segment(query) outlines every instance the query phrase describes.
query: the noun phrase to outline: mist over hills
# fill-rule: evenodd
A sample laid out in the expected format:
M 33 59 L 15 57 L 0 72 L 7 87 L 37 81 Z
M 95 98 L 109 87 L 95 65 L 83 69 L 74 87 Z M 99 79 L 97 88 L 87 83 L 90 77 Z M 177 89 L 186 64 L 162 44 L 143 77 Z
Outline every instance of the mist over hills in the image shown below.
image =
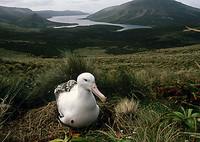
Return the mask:
M 113 23 L 141 25 L 146 25 L 155 27 L 160 26 L 171 26 L 191 24 L 196 24 L 200 23 L 200 9 L 194 8 L 181 3 L 174 0 L 133 0 L 133 1 L 117 6 L 109 7 L 99 11 L 87 17 L 88 19 L 96 21 L 108 22 Z

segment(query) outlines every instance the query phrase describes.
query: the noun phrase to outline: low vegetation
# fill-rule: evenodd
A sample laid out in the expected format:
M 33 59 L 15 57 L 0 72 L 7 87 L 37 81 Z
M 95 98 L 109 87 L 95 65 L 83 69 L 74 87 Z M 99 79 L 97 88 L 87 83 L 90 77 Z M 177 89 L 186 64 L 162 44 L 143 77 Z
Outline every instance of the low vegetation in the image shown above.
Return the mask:
M 185 32 L 186 27 L 177 27 L 154 29 L 146 29 L 132 30 L 121 32 L 113 32 L 119 27 L 109 26 L 99 26 L 83 27 L 68 29 L 50 29 L 24 28 L 3 23 L 0 23 L 0 105 L 1 110 L 0 117 L 0 140 L 3 141 L 70 141 L 110 141 L 114 142 L 145 141 L 153 142 L 158 141 L 169 141 L 199 140 L 200 130 L 199 121 L 200 105 L 199 107 L 200 93 L 200 50 L 199 33 L 193 31 Z M 81 72 L 91 72 L 95 76 L 98 87 L 108 98 L 106 103 L 97 102 L 101 109 L 100 115 L 98 121 L 92 125 L 82 129 L 73 129 L 61 124 L 57 117 L 57 109 L 55 99 L 53 92 L 55 86 L 70 79 L 75 79 Z
M 200 34 L 197 32 L 183 32 L 186 28 L 185 26 L 173 27 L 162 28 L 148 29 L 139 29 L 131 30 L 120 32 L 115 32 L 120 27 L 113 26 L 97 25 L 86 27 L 86 26 L 74 28 L 54 29 L 45 29 L 31 28 L 33 29 L 26 28 L 22 28 L 18 26 L 12 26 L 14 25 L 0 23 L 0 48 L 2 48 L 20 52 L 25 53 L 30 53 L 37 56 L 48 57 L 58 57 L 60 53 L 60 50 L 65 50 L 67 49 L 73 51 L 77 49 L 83 49 L 87 47 L 100 47 L 101 49 L 106 51 L 106 54 L 121 55 L 126 54 L 135 53 L 157 49 L 161 49 L 186 46 L 200 44 Z M 198 29 L 200 25 L 193 25 L 190 27 Z M 11 29 L 8 28 L 11 27 Z
M 80 52 L 82 49 L 74 50 L 75 54 L 69 51 L 65 51 L 61 54 L 62 58 L 50 59 L 45 59 L 28 54 L 17 54 L 20 53 L 2 49 L 7 54 L 1 55 L 1 83 L 1 137 L 6 140 L 11 139 L 17 141 L 57 141 L 61 140 L 82 141 L 110 141 L 114 142 L 145 141 L 170 141 L 198 140 L 200 131 L 199 127 L 200 111 L 199 105 L 200 91 L 199 85 L 200 75 L 199 61 L 200 48 L 198 44 L 193 46 L 181 47 L 148 51 L 125 55 L 108 55 L 104 49 L 97 47 L 93 50 L 92 48 L 85 48 L 85 53 Z M 60 83 L 70 79 L 74 79 L 82 72 L 88 71 L 95 75 L 98 87 L 108 98 L 107 103 L 98 103 L 101 109 L 101 113 L 97 122 L 87 128 L 79 129 L 72 129 L 60 123 L 57 117 L 57 113 L 55 99 L 53 92 L 55 86 Z M 8 53 L 12 54 L 15 58 L 9 58 Z M 87 56 L 86 52 L 95 56 Z M 102 54 L 100 55 L 96 54 L 99 50 Z

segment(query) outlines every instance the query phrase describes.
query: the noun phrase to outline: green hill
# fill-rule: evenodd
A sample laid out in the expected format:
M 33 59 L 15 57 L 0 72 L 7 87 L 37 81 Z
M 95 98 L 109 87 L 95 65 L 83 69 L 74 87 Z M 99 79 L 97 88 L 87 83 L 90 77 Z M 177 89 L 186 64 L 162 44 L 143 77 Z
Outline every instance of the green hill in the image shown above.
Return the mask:
M 68 10 L 64 11 L 58 11 L 46 10 L 44 11 L 34 11 L 34 12 L 42 17 L 46 18 L 50 18 L 54 16 L 64 16 L 79 15 L 85 15 L 89 13 L 85 13 L 80 11 L 72 11 Z
M 96 21 L 110 22 L 113 23 L 134 24 L 142 25 L 155 26 L 166 26 L 179 25 L 196 24 L 200 23 L 200 9 L 194 8 L 175 1 L 173 0 L 133 0 L 133 1 L 117 6 L 106 8 L 96 13 L 89 16 L 88 15 L 88 19 Z
M 3 27 L 8 25 L 9 23 L 12 27 L 15 25 L 22 26 L 20 27 L 37 28 L 42 28 L 58 26 L 64 26 L 73 25 L 71 24 L 60 23 L 48 21 L 49 20 L 45 19 L 53 16 L 62 16 L 75 15 L 79 15 L 88 14 L 83 12 L 77 11 L 68 11 L 70 10 L 62 11 L 49 11 L 51 10 L 43 11 L 35 11 L 35 12 L 27 8 L 6 7 L 1 6 L 0 7 L 0 27 Z M 6 22 L 7 24 L 7 25 L 5 24 Z
M 58 23 L 49 21 L 42 17 L 34 13 L 34 14 L 29 15 L 24 18 L 23 18 L 18 21 L 17 22 L 16 24 L 23 27 L 36 28 L 42 28 L 51 27 L 63 25 L 70 25 L 68 24 Z
M 18 20 L 27 16 L 34 13 L 33 11 L 27 8 L 22 8 L 10 7 L 6 7 L 0 6 L 0 22 L 13 22 L 18 21 Z

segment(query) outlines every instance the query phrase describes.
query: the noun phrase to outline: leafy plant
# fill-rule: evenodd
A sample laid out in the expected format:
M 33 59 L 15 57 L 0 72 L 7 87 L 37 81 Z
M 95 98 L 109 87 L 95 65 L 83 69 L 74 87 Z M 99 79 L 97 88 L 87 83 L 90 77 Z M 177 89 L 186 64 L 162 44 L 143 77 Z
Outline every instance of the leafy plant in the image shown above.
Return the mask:
M 161 120 L 160 124 L 166 123 L 164 122 L 169 121 L 175 121 L 181 125 L 179 126 L 183 128 L 185 127 L 189 128 L 189 130 L 196 132 L 197 132 L 197 120 L 196 120 L 199 116 L 200 118 L 200 113 L 193 113 L 193 109 L 184 109 L 181 105 L 180 107 L 182 112 L 177 111 L 173 111 L 165 113 L 161 118 L 162 122 Z
M 86 139 L 81 137 L 76 137 L 78 136 L 73 137 L 71 133 L 68 137 L 67 134 L 67 132 L 63 131 L 61 132 L 64 132 L 65 136 L 65 138 L 63 139 L 55 139 L 49 142 L 90 142 Z
M 65 138 L 63 139 L 55 139 L 49 142 L 67 142 L 71 139 L 69 137 L 68 139 L 67 133 L 64 131 L 63 131 L 65 135 Z
M 123 140 L 119 138 L 121 134 L 120 132 L 117 137 L 117 135 L 114 135 L 110 132 L 99 131 L 99 133 L 101 133 L 107 138 L 107 142 L 109 140 L 112 142 L 132 142 L 132 140 L 128 140 L 127 138 L 127 140 Z

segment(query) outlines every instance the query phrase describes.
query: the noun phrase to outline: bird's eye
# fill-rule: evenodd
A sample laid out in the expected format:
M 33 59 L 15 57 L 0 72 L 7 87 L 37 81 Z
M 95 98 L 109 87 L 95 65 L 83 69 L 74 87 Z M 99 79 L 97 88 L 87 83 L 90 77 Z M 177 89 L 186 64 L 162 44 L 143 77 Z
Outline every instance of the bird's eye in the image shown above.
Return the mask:
M 83 80 L 87 82 L 89 80 L 85 79 Z

